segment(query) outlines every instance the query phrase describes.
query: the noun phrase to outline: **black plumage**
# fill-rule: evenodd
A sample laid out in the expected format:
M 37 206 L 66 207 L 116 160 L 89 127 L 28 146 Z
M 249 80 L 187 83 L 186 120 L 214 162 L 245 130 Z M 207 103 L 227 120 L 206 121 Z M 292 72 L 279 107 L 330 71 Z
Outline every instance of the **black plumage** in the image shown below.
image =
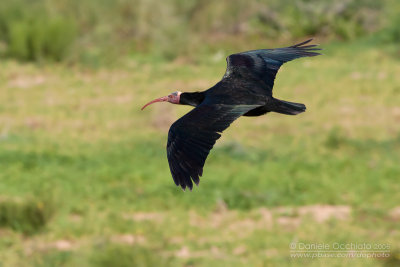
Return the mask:
M 178 120 L 171 126 L 168 134 L 167 153 L 170 169 L 175 183 L 184 189 L 187 187 L 192 189 L 193 183 L 198 184 L 203 172 L 203 166 L 210 151 L 221 134 L 232 122 L 241 116 L 259 116 L 269 112 L 276 112 L 284 114 L 293 115 L 304 112 L 306 108 L 304 104 L 290 102 L 276 99 L 272 95 L 275 77 L 281 65 L 296 58 L 320 55 L 317 51 L 316 45 L 307 45 L 313 39 L 285 48 L 255 50 L 234 54 L 227 57 L 227 67 L 226 72 L 221 81 L 206 91 L 190 93 L 181 93 L 179 103 L 197 107 Z
M 170 127 L 167 146 L 167 155 L 171 172 L 176 185 L 180 185 L 184 189 L 188 187 L 192 189 L 192 180 L 198 185 L 200 176 L 202 176 L 203 168 L 206 159 L 216 140 L 220 138 L 220 133 L 226 129 L 236 119 L 250 110 L 259 106 L 257 105 L 238 105 L 216 104 L 202 104 L 178 120 Z

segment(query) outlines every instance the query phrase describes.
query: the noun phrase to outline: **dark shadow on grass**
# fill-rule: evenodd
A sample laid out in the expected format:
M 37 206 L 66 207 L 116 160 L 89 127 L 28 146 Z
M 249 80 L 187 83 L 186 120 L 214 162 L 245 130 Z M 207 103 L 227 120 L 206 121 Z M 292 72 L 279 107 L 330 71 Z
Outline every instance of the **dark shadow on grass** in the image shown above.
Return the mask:
M 15 231 L 21 232 L 28 235 L 34 234 L 42 230 L 47 224 L 54 214 L 55 208 L 53 204 L 50 200 L 31 198 L 20 200 L 10 200 L 6 199 L 0 201 L 0 226 L 10 228 Z

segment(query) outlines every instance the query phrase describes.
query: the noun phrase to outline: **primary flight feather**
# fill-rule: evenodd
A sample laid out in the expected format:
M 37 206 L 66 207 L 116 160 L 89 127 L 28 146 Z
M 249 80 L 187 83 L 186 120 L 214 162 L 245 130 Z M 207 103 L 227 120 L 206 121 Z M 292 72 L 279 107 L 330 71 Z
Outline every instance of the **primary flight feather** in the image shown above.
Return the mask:
M 175 184 L 182 187 L 192 189 L 194 183 L 198 185 L 203 172 L 203 167 L 210 151 L 221 134 L 232 122 L 241 116 L 260 116 L 270 112 L 275 112 L 290 115 L 295 115 L 307 110 L 304 104 L 285 101 L 274 98 L 272 92 L 276 75 L 281 65 L 289 61 L 302 57 L 308 57 L 320 55 L 316 50 L 322 50 L 314 45 L 307 45 L 312 39 L 292 46 L 282 48 L 254 50 L 230 55 L 226 58 L 227 68 L 222 80 L 208 90 L 201 92 L 175 92 L 167 96 L 156 99 L 145 105 L 142 109 L 153 103 L 166 101 L 175 104 L 190 105 L 196 107 L 172 124 L 168 133 L 167 154 L 170 170 Z

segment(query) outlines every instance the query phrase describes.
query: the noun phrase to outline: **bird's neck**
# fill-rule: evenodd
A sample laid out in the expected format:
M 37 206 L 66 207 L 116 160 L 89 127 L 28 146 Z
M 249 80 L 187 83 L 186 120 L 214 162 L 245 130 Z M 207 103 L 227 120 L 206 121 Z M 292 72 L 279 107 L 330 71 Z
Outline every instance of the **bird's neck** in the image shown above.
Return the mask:
M 202 92 L 194 92 L 190 93 L 186 92 L 180 95 L 180 100 L 179 104 L 188 105 L 194 106 L 195 107 L 202 103 L 205 97 L 204 93 Z

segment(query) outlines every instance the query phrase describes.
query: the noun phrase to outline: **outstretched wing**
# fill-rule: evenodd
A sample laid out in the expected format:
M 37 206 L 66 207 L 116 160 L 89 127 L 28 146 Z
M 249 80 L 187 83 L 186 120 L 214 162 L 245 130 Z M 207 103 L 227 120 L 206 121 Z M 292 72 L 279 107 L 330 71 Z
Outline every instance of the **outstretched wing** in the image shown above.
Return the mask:
M 268 93 L 272 95 L 272 90 L 274 83 L 275 77 L 281 65 L 289 61 L 302 57 L 307 57 L 320 55 L 320 53 L 314 52 L 321 49 L 315 47 L 318 45 L 305 45 L 313 39 L 310 39 L 304 42 L 288 47 L 272 49 L 265 49 L 249 51 L 230 55 L 226 58 L 227 62 L 227 69 L 224 78 L 236 76 L 246 79 L 258 79 L 263 81 L 266 85 Z
M 184 189 L 188 186 L 191 190 L 193 186 L 192 180 L 198 185 L 200 176 L 202 176 L 203 168 L 204 164 L 209 153 L 215 144 L 216 140 L 220 138 L 222 132 L 236 119 L 248 111 L 260 105 L 223 105 L 219 104 L 215 105 L 203 105 L 197 107 L 182 117 L 173 124 L 169 130 L 167 148 L 167 155 L 172 176 L 176 185 L 180 186 Z

